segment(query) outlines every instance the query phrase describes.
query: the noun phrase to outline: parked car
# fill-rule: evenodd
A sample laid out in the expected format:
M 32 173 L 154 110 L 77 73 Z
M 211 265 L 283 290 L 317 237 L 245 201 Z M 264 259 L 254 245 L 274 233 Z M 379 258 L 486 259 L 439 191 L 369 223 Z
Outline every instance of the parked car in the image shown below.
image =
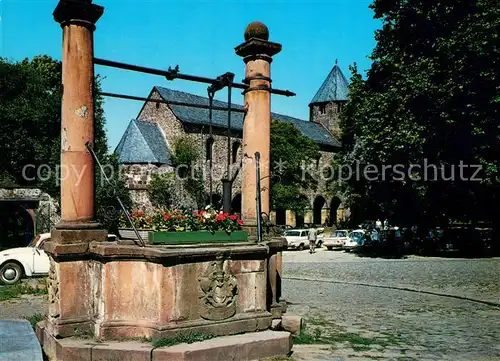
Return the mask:
M 325 228 L 323 227 L 319 227 L 321 228 L 317 228 L 317 239 L 316 246 L 317 248 L 321 248 L 322 247 L 324 243 L 325 233 L 324 234 Z
M 284 236 L 287 242 L 287 249 L 292 249 L 303 250 L 305 247 L 309 245 L 308 236 L 308 234 L 309 230 L 305 229 L 292 229 L 294 230 L 289 230 L 285 231 Z
M 338 249 L 342 249 L 347 241 L 349 236 L 349 231 L 347 230 L 335 230 L 337 231 L 333 231 L 330 237 L 325 237 L 323 241 L 324 244 L 328 250 Z
M 43 251 L 43 244 L 51 238 L 51 233 L 44 233 L 37 236 L 29 243 L 27 247 L 21 247 L 8 249 L 0 252 L 0 283 L 8 285 L 17 283 L 23 276 L 29 277 L 36 276 L 47 275 L 49 270 L 49 256 Z M 114 235 L 109 233 L 108 238 L 109 241 L 113 241 L 118 238 Z
M 358 230 L 353 230 L 349 235 L 343 247 L 344 250 L 349 251 L 354 251 L 359 250 L 364 246 L 369 244 L 369 239 L 367 235 L 367 232 L 363 229 L 356 229 Z

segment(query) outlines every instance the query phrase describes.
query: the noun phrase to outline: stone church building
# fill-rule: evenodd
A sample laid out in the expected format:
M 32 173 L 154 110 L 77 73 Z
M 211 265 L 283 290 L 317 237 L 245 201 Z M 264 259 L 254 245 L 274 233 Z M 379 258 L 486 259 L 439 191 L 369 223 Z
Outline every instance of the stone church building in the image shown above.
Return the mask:
M 137 207 L 146 208 L 151 206 L 147 194 L 147 186 L 154 172 L 175 172 L 171 157 L 174 142 L 180 138 L 188 140 L 197 147 L 201 166 L 207 169 L 211 151 L 213 161 L 212 200 L 215 205 L 222 206 L 222 178 L 226 174 L 228 154 L 227 124 L 228 120 L 227 103 L 217 100 L 213 100 L 212 123 L 212 138 L 209 134 L 210 123 L 209 119 L 208 98 L 155 85 L 147 98 L 152 100 L 159 99 L 165 103 L 150 101 L 145 102 L 136 119 L 131 120 L 115 151 L 118 156 L 121 169 L 121 174 L 125 176 L 134 202 Z M 310 102 L 310 116 L 308 121 L 281 114 L 271 113 L 271 119 L 293 124 L 299 132 L 319 144 L 321 156 L 316 165 L 318 167 L 331 164 L 333 154 L 341 148 L 338 139 L 340 113 L 348 95 L 348 81 L 336 63 Z M 270 216 L 273 223 L 285 225 L 300 226 L 306 223 L 322 224 L 327 223 L 334 223 L 347 217 L 340 196 L 333 190 L 328 188 L 325 181 L 320 181 L 316 192 L 304 191 L 303 195 L 311 205 L 302 216 L 288 210 L 273 210 Z M 230 176 L 234 180 L 232 184 L 232 207 L 234 212 L 239 212 L 241 208 L 241 175 L 238 171 L 242 159 L 241 146 L 244 112 L 231 111 L 231 115 Z M 182 182 L 177 182 L 174 193 L 186 203 L 199 208 L 183 189 Z M 205 190 L 209 199 L 209 184 L 208 179 L 205 183 Z M 243 106 L 232 103 L 232 108 L 243 110 Z

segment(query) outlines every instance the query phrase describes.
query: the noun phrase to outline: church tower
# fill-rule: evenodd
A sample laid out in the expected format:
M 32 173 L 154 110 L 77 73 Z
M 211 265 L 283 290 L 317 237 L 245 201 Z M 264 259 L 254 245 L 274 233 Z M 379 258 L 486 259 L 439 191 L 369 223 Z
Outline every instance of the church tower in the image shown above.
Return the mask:
M 312 100 L 309 105 L 310 111 L 310 121 L 316 122 L 321 124 L 337 138 L 340 138 L 340 116 L 343 106 L 348 99 L 348 82 L 338 65 L 336 61 L 334 66 Z

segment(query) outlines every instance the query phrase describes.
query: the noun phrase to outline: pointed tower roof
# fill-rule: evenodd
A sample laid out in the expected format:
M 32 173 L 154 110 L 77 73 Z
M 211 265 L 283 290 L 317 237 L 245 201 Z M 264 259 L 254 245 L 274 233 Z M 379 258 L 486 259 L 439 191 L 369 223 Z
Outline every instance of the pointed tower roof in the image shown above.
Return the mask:
M 115 150 L 115 152 L 118 156 L 118 160 L 120 164 L 142 164 L 146 163 L 163 164 L 171 164 L 170 154 L 167 145 L 166 141 L 158 125 L 152 122 L 137 120 L 131 120 L 125 132 Z
M 326 102 L 333 101 L 344 101 L 348 99 L 348 82 L 338 65 L 337 66 L 337 60 L 334 66 L 312 100 L 310 104 Z

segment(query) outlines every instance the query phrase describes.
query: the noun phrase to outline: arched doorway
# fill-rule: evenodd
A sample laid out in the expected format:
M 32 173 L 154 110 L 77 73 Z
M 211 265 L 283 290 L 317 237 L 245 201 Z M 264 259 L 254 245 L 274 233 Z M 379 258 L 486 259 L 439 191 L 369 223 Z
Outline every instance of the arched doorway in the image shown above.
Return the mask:
M 338 197 L 333 197 L 332 201 L 331 199 L 330 208 L 329 223 L 330 225 L 337 224 L 338 222 L 337 213 L 338 209 L 342 202 L 341 201 Z
M 286 210 L 281 209 L 277 209 L 279 210 L 276 210 L 276 225 L 286 225 Z
M 241 213 L 241 194 L 239 193 L 233 197 L 233 199 L 231 203 L 231 209 L 233 213 Z
M 0 202 L 0 229 L 2 236 L 0 239 L 0 249 L 12 248 L 26 246 L 33 239 L 35 230 L 34 227 L 34 222 L 32 216 L 20 203 L 7 201 L 5 202 Z
M 322 220 L 322 210 L 325 204 L 326 204 L 326 200 L 321 196 L 317 196 L 314 201 L 313 206 L 313 223 L 316 225 L 320 225 L 323 223 Z

